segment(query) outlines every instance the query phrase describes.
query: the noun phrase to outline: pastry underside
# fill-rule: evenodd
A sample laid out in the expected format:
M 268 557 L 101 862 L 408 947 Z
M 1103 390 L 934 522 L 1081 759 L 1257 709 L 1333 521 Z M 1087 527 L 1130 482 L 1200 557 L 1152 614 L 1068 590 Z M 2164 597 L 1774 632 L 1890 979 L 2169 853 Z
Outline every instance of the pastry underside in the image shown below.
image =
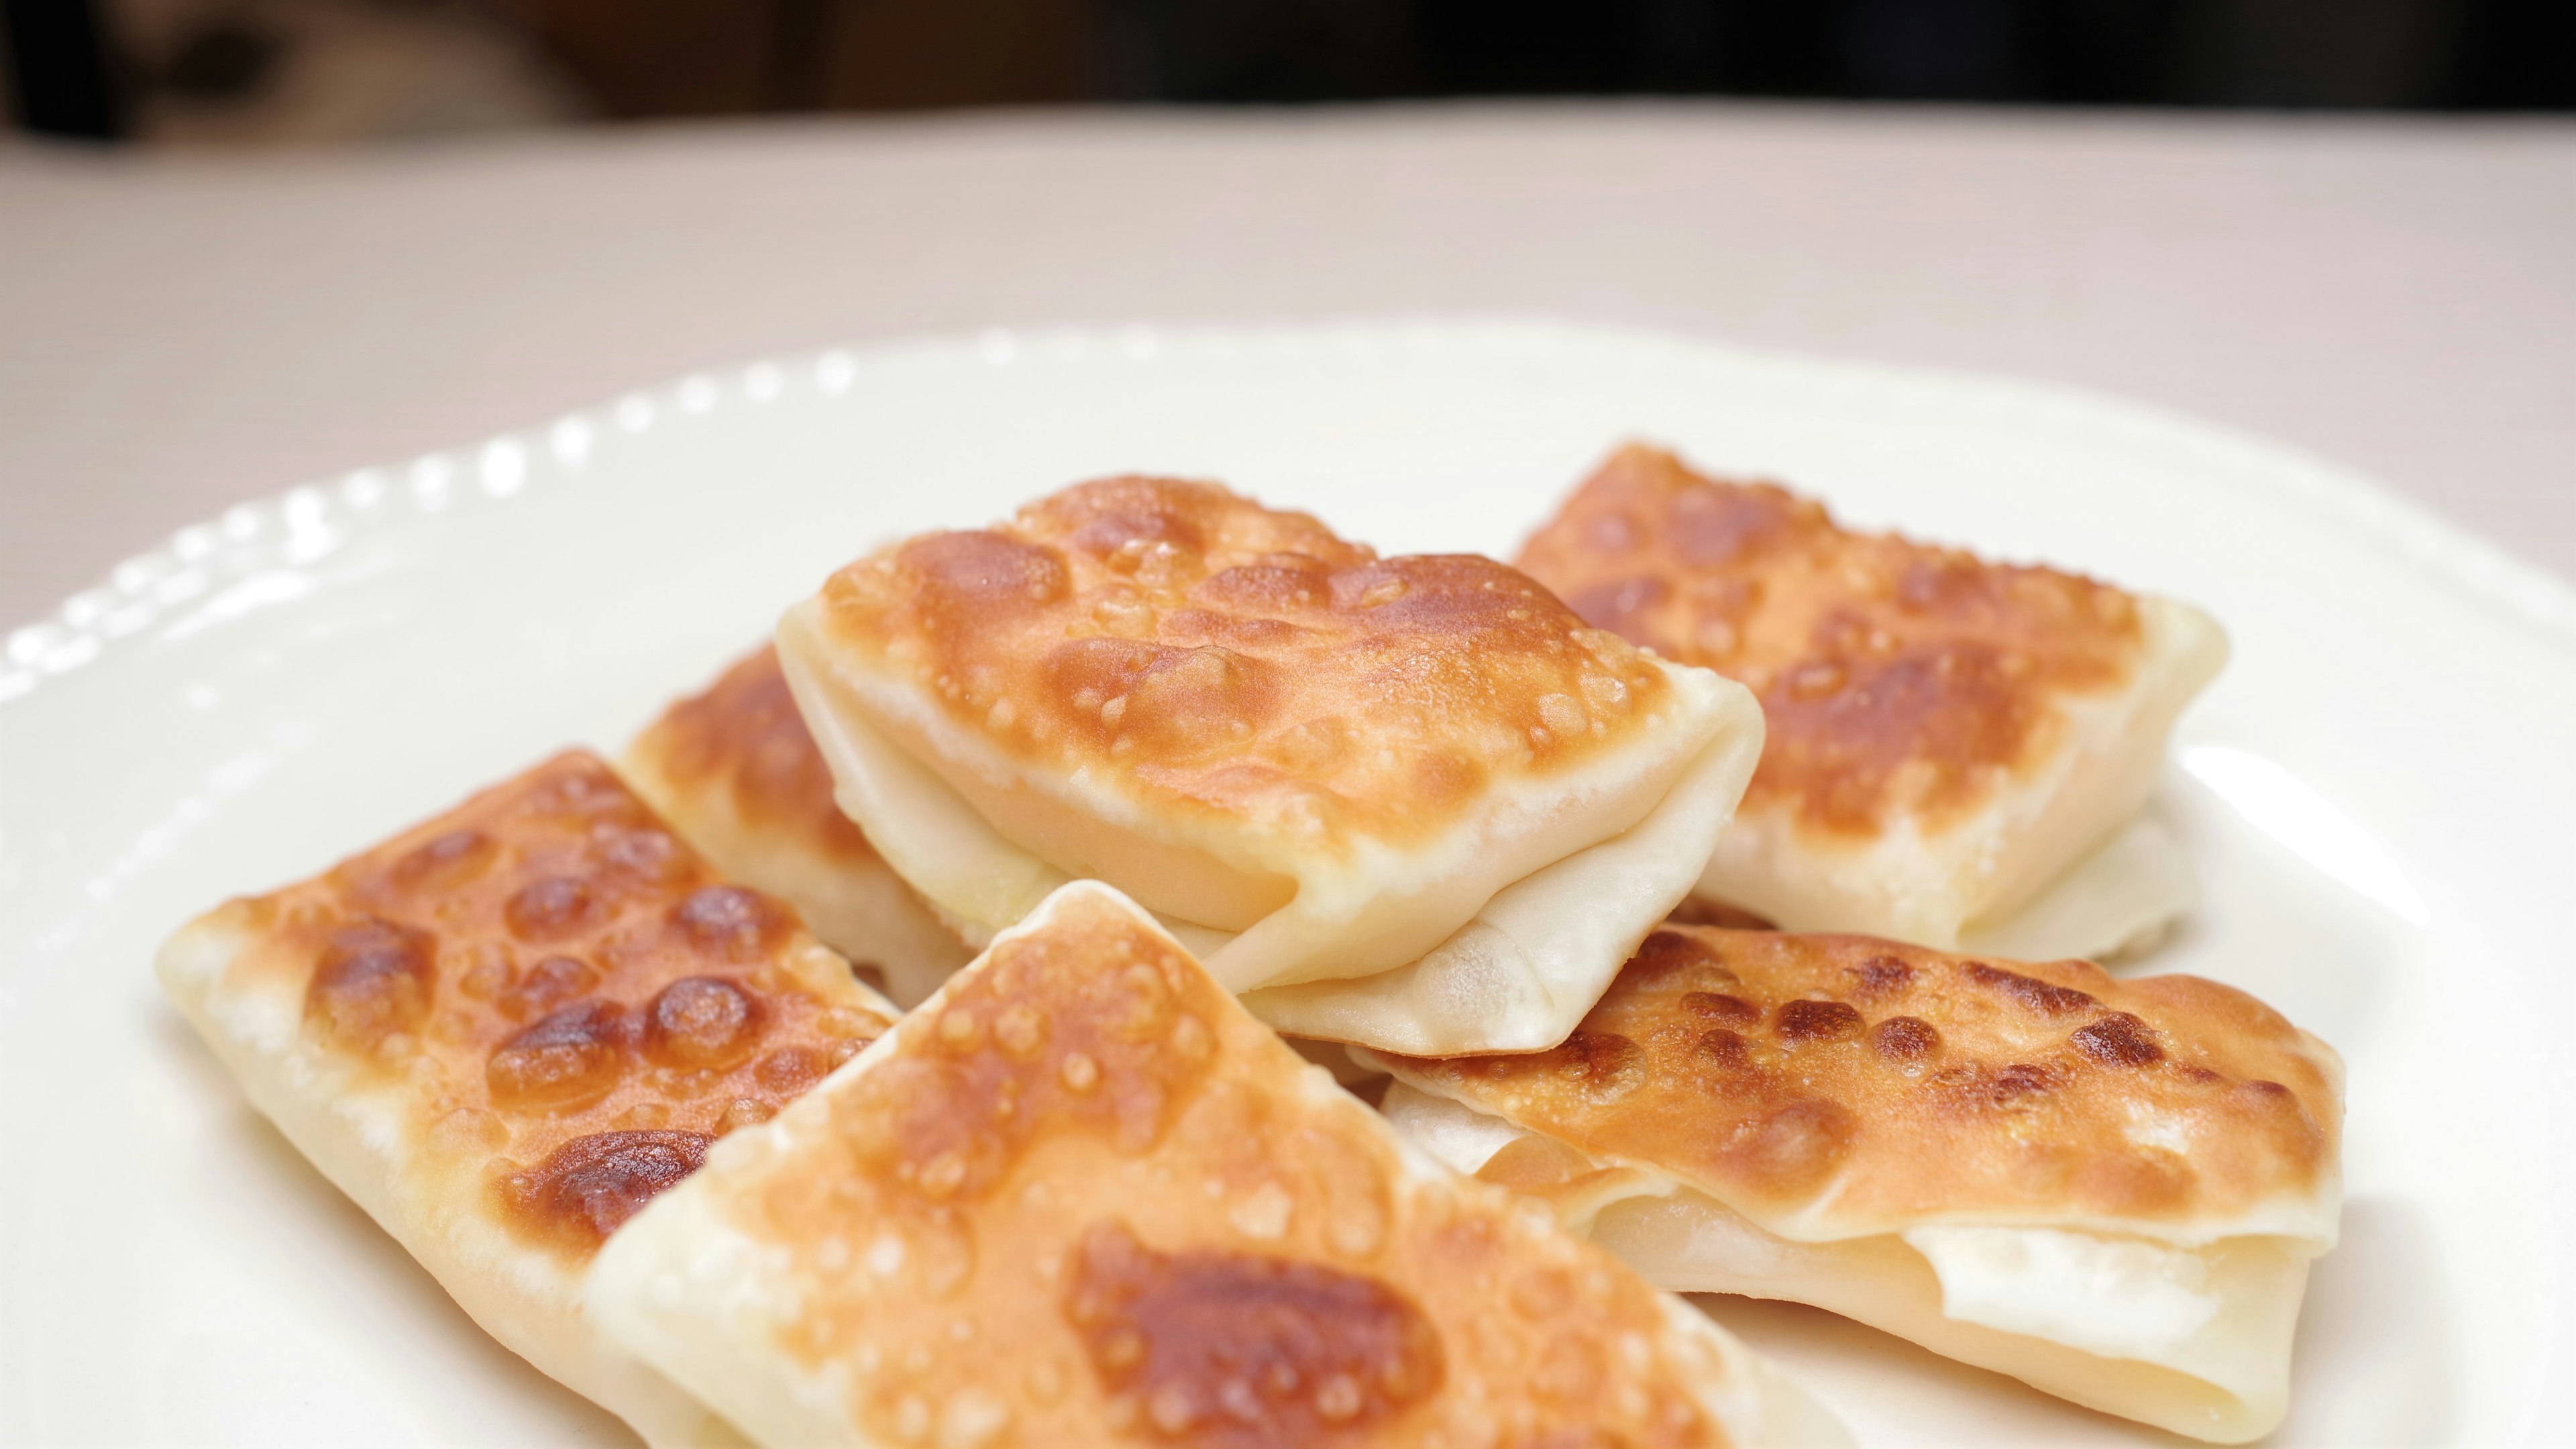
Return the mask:
M 1457 1170 L 1524 1191 L 1665 1288 L 1791 1299 L 1829 1309 L 2087 1406 L 2207 1440 L 2235 1443 L 2268 1434 L 2286 1412 L 2292 1340 L 2311 1260 L 2334 1245 L 2340 1205 L 2341 1062 L 2330 1049 L 2239 991 L 2183 975 L 2118 982 L 2084 961 L 1997 964 L 1869 938 L 1674 927 L 1657 933 L 1568 1042 L 1547 1054 L 1430 1060 L 1355 1053 L 1395 1074 L 1381 1107 L 1401 1132 Z
M 1612 456 L 1525 547 L 1519 563 L 1587 620 L 1665 655 L 1739 679 L 1760 698 L 1770 731 L 1765 755 L 1698 886 L 1699 894 L 1798 930 L 1866 932 L 1943 948 L 2102 958 L 2150 941 L 2196 900 L 2190 873 L 2163 827 L 2143 821 L 2175 719 L 2225 662 L 2225 635 L 2198 609 L 2043 567 L 1989 563 L 1965 552 L 1840 528 L 1821 505 L 1772 485 L 1711 480 L 1661 450 L 1630 445 Z
M 1285 1032 L 1417 1052 L 1540 1049 L 1562 1039 L 1641 937 L 1690 891 L 1759 756 L 1763 727 L 1749 693 L 1709 672 L 1672 665 L 1586 624 L 1516 571 L 1470 556 L 1378 558 L 1303 515 L 1270 510 L 1209 484 L 1130 478 L 1077 485 L 986 531 L 922 535 L 847 567 L 782 620 L 777 641 L 788 678 L 850 814 L 900 874 L 949 916 L 989 935 L 1071 878 L 1108 881 L 1155 912 L 1256 1014 Z
M 720 880 L 594 755 L 565 753 L 313 879 L 261 897 L 233 900 L 180 929 L 159 954 L 162 986 L 252 1100 L 323 1173 L 397 1239 L 486 1331 L 547 1374 L 620 1416 L 655 1446 L 740 1444 L 729 1424 L 598 1334 L 579 1303 L 580 1282 L 597 1247 L 649 1198 L 694 1171 L 718 1137 L 765 1118 L 889 1028 L 895 1009 L 806 933 L 786 906 Z
M 601 1326 L 767 1445 L 1329 1444 L 1350 1446 L 1572 1441 L 1658 1446 L 1848 1443 L 1837 1426 L 1720 1328 L 1504 1191 L 1459 1178 L 1414 1149 L 1252 1018 L 1141 908 L 1096 881 L 1058 890 L 890 1034 L 777 1119 L 718 1145 L 703 1172 L 653 1203 L 599 1255 L 587 1296 Z
M 678 701 L 632 742 L 618 764 L 628 780 L 724 877 L 790 903 L 820 940 L 841 954 L 900 1006 L 914 1006 L 973 954 L 971 948 L 898 876 L 834 802 L 831 773 L 798 713 L 773 646 L 766 644 L 732 665 L 702 693 Z

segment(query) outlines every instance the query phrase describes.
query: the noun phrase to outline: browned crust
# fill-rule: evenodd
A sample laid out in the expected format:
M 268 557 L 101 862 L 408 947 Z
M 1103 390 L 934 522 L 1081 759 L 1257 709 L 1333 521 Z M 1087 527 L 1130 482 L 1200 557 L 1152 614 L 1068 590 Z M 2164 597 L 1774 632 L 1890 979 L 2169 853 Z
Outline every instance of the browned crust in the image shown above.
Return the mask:
M 2228 1221 L 2270 1202 L 2304 1200 L 2334 1179 L 2340 1120 L 2340 1069 L 2329 1050 L 2252 997 L 2214 982 L 2179 975 L 2120 982 L 2087 962 L 1993 963 L 1870 938 L 1669 926 L 1653 935 L 1564 1046 L 1533 1056 L 1395 1060 L 1403 1074 L 1595 1156 L 1665 1170 L 1758 1217 L 1776 1220 L 1824 1203 L 1833 1222 L 1885 1225 L 1932 1215 L 2023 1214 L 2183 1226 Z
M 1701 1347 L 1670 1332 L 1659 1295 L 1604 1255 L 1517 1211 L 1502 1193 L 1412 1177 L 1383 1126 L 1362 1105 L 1304 1079 L 1311 1070 L 1172 945 L 1129 912 L 1097 897 L 1064 902 L 1041 928 L 1010 937 L 899 1026 L 887 1052 L 830 1090 L 831 1132 L 799 1130 L 792 1149 L 733 1180 L 719 1210 L 763 1249 L 791 1254 L 796 1314 L 783 1342 L 806 1367 L 883 1364 L 852 1375 L 851 1417 L 891 1441 L 909 1410 L 979 1398 L 1005 1410 L 1014 1443 L 1417 1444 L 1495 1422 L 1520 1425 L 1525 1443 L 1719 1444 L 1726 1435 L 1689 1397 Z
M 2002 781 L 2048 761 L 2064 736 L 2064 700 L 2119 690 L 2134 678 L 2145 648 L 2136 598 L 2108 585 L 2048 568 L 1989 564 L 1966 552 L 1839 528 L 1822 505 L 1770 484 L 1716 480 L 1695 473 L 1671 453 L 1632 444 L 1614 453 L 1525 546 L 1518 563 L 1588 621 L 1678 661 L 1706 666 L 1746 684 L 1762 702 L 1769 730 L 1764 757 L 1743 801 L 1745 810 L 1792 810 L 1803 830 L 1847 836 L 1873 836 L 1895 817 L 1911 815 L 1933 830 L 1978 810 Z
M 1613 635 L 1590 628 L 1522 573 L 1469 555 L 1380 558 L 1303 514 L 1273 510 L 1208 483 L 1128 476 L 1080 484 L 1032 504 L 995 529 L 918 536 L 839 571 L 820 595 L 832 637 L 877 673 L 894 675 L 935 701 L 951 722 L 1010 755 L 1053 770 L 1095 769 L 1171 807 L 1295 822 L 1328 840 L 1350 829 L 1387 839 L 1417 838 L 1456 818 L 1494 777 L 1560 773 L 1632 737 L 1666 706 L 1672 689 L 1656 664 Z
M 255 938 L 224 989 L 273 981 L 302 994 L 306 1041 L 406 1097 L 409 1133 L 427 1162 L 480 1173 L 492 1213 L 526 1241 L 580 1259 L 642 1203 L 696 1167 L 715 1136 L 765 1118 L 888 1027 L 837 960 L 809 939 L 787 907 L 721 881 L 594 755 L 569 751 L 309 881 L 224 907 L 215 920 Z
M 765 835 L 783 837 L 821 858 L 854 866 L 873 865 L 878 856 L 864 836 L 834 804 L 834 780 L 790 693 L 774 646 L 766 644 L 728 667 L 704 692 L 678 701 L 636 739 L 632 756 L 649 762 L 677 799 L 720 794 L 747 828 Z

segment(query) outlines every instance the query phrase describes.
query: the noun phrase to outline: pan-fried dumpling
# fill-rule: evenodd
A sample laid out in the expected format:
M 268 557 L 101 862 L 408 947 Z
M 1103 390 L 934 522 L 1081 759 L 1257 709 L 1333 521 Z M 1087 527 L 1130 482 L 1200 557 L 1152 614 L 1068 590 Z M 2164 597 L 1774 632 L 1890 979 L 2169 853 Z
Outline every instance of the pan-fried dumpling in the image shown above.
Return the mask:
M 1519 564 L 1591 622 L 1674 659 L 1712 668 L 1753 688 L 1769 721 L 1766 753 L 1698 891 L 1794 930 L 1860 931 L 1934 946 L 2025 957 L 2107 956 L 2151 941 L 2196 899 L 2190 875 L 2167 832 L 2140 813 L 2155 786 L 2173 720 L 2225 661 L 2224 634 L 2199 610 L 2044 568 L 1988 564 L 1964 552 L 1839 529 L 1822 506 L 1776 487 L 1705 479 L 1669 453 L 1633 445 L 1614 454 L 1526 546 Z
M 586 1299 L 602 1328 L 767 1445 L 1404 1445 L 1584 1442 L 1658 1446 L 1847 1442 L 1835 1425 L 1717 1326 L 1500 1190 L 1461 1179 L 1400 1142 L 1379 1118 L 1254 1020 L 1140 908 L 1096 881 L 1061 888 L 873 1048 L 771 1122 L 717 1145 L 702 1173 L 658 1199 L 612 1240 L 593 1268 Z
M 803 931 L 787 907 L 717 879 L 595 756 L 568 752 L 310 880 L 261 897 L 231 901 L 181 929 L 158 960 L 163 987 L 262 1112 L 335 1183 L 409 1250 L 485 1330 L 546 1373 L 619 1415 L 657 1446 L 741 1443 L 727 1424 L 597 1334 L 579 1306 L 580 1280 L 599 1245 L 645 1202 L 695 1169 L 719 1136 L 767 1117 L 889 1028 L 895 1010 Z
M 1563 1038 L 1645 933 L 1688 893 L 1759 754 L 1762 724 L 1750 694 L 1711 672 L 1666 663 L 1582 622 L 1519 572 L 1473 555 L 1380 558 L 1301 514 L 1273 511 L 1207 483 L 1121 477 L 1070 487 L 991 529 L 921 535 L 844 568 L 781 622 L 778 646 L 805 717 L 837 778 L 840 802 L 904 878 L 953 917 L 989 931 L 1009 925 L 1070 877 L 1103 879 L 1155 911 L 1254 1012 L 1283 1031 L 1418 1052 L 1544 1048 Z
M 725 877 L 790 903 L 820 940 L 845 956 L 901 1006 L 917 1004 L 973 953 L 885 863 L 833 801 L 831 775 L 797 711 L 772 646 L 766 644 L 727 669 L 706 691 L 675 703 L 632 743 L 619 763 L 628 781 Z
M 1824 1307 L 2091 1407 L 2202 1438 L 2233 1443 L 2266 1434 L 2285 1413 L 2292 1339 L 2311 1259 L 2334 1245 L 2340 1208 L 2341 1062 L 2332 1050 L 2240 991 L 2179 974 L 2119 982 L 2084 961 L 2000 965 L 1869 938 L 1676 927 L 1657 932 L 1569 1041 L 1542 1055 L 1425 1060 L 1357 1053 L 1396 1074 L 1383 1108 L 1400 1129 L 1455 1168 L 1534 1193 L 1663 1288 L 1793 1299 Z

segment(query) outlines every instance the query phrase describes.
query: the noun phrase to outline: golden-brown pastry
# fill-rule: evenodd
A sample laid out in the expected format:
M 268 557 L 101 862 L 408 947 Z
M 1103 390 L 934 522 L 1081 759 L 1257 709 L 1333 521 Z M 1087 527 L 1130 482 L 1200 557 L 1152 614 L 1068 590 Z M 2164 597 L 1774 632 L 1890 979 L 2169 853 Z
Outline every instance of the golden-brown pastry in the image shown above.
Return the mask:
M 718 1145 L 703 1172 L 653 1203 L 599 1255 L 586 1299 L 601 1326 L 766 1445 L 1454 1445 L 1606 1443 L 1647 1446 L 1844 1442 L 1838 1429 L 1718 1327 L 1500 1190 L 1462 1180 L 1402 1144 L 1379 1119 L 1242 1010 L 1144 911 L 1097 881 L 1064 886 L 858 1060 L 769 1123 Z
M 1070 487 L 990 529 L 921 535 L 846 567 L 782 621 L 778 642 L 791 684 L 838 781 L 841 803 L 903 876 L 950 915 L 988 931 L 1013 923 L 1069 877 L 1107 880 L 1159 914 L 1262 1019 L 1296 1034 L 1420 1052 L 1541 1048 L 1563 1038 L 1644 933 L 1689 891 L 1760 750 L 1760 714 L 1747 692 L 1710 672 L 1670 665 L 1580 621 L 1522 574 L 1478 556 L 1379 557 L 1302 514 L 1270 510 L 1209 483 L 1121 477 Z
M 1428 1060 L 1356 1053 L 1396 1074 L 1383 1108 L 1402 1131 L 1455 1167 L 1536 1195 L 1664 1288 L 1796 1299 L 1833 1310 L 2083 1404 L 2206 1439 L 2237 1442 L 2269 1432 L 2286 1409 L 2291 1342 L 2310 1261 L 2335 1243 L 2340 1203 L 2341 1062 L 2332 1050 L 2241 991 L 2179 974 L 2118 982 L 2088 963 L 1998 964 L 1870 938 L 1673 927 L 1657 932 L 1567 1043 L 1539 1055 Z
M 904 1007 L 916 1004 L 972 955 L 971 949 L 895 874 L 833 801 L 831 775 L 797 711 L 772 646 L 767 644 L 727 668 L 703 693 L 676 702 L 631 744 L 618 764 L 629 781 L 724 877 L 789 902 L 817 936 Z
M 2151 939 L 2194 900 L 2192 881 L 2167 833 L 2140 813 L 2155 785 L 2173 720 L 2225 661 L 2225 636 L 2197 609 L 2049 569 L 1991 564 L 1964 552 L 1840 529 L 1821 505 L 1774 486 L 1703 478 L 1667 452 L 1631 445 L 1614 454 L 1525 547 L 1519 563 L 1587 620 L 1673 659 L 1706 666 L 1748 685 L 1760 698 L 1770 730 L 1765 755 L 1699 886 L 1701 893 L 1797 930 L 1861 931 L 1941 947 L 2038 958 L 2106 955 Z
M 309 1159 L 407 1248 L 489 1333 L 548 1374 L 621 1416 L 655 1445 L 740 1443 L 725 1423 L 596 1334 L 579 1305 L 579 1282 L 600 1244 L 651 1197 L 694 1171 L 718 1137 L 768 1117 L 889 1028 L 894 1009 L 802 930 L 790 910 L 752 891 L 723 883 L 593 755 L 568 752 L 310 880 L 261 897 L 233 900 L 182 928 L 158 957 L 164 989 L 261 1109 Z

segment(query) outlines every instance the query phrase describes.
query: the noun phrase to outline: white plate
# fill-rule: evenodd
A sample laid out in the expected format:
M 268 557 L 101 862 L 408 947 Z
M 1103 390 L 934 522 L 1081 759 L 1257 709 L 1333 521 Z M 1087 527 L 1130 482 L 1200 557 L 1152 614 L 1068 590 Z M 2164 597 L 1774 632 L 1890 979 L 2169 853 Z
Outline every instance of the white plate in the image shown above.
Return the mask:
M 1590 462 L 1624 435 L 1666 439 L 1712 467 L 1774 474 L 1828 497 L 1848 519 L 2063 564 L 2205 604 L 2234 634 L 2235 663 L 2185 721 L 2163 804 L 2194 848 L 2208 904 L 2144 970 L 2188 969 L 2249 988 L 2342 1048 L 2351 1072 L 2345 1243 L 2315 1271 L 2285 1444 L 2541 1442 L 2576 1422 L 2576 1364 L 2558 1320 L 2576 1289 L 2565 1246 L 2576 1143 L 2576 964 L 2557 926 L 2576 891 L 2576 597 L 2361 482 L 2275 449 L 2141 409 L 2036 386 L 1772 357 L 1645 336 L 1525 323 L 1012 336 L 824 354 L 695 378 L 515 436 L 298 490 L 187 532 L 7 642 L 0 673 L 0 1319 L 0 1438 L 42 1443 L 618 1442 L 619 1427 L 486 1342 L 423 1274 L 254 1115 L 155 992 L 147 961 L 168 931 L 215 900 L 300 877 L 571 740 L 612 747 L 844 560 L 891 534 L 981 521 L 1076 477 L 1135 469 L 1217 476 L 1387 548 L 1510 551 Z M 1788 1365 L 1875 1444 L 2132 1442 L 2153 1437 L 1806 1309 L 1712 1299 L 1712 1312 Z

